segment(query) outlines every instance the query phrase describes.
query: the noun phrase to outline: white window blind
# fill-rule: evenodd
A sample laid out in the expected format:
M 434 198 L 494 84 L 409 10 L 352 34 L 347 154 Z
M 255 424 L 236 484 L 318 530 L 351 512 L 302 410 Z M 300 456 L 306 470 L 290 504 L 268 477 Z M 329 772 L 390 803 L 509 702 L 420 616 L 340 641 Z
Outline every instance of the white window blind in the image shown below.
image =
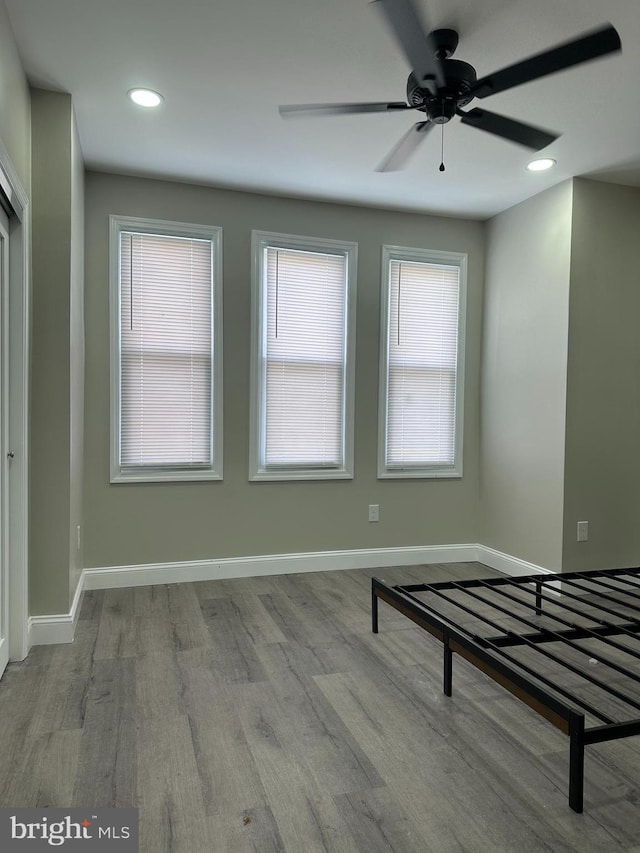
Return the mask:
M 253 480 L 350 478 L 352 474 L 353 436 L 353 338 L 356 244 L 315 238 L 254 231 L 252 378 L 250 475 Z
M 212 391 L 212 279 L 212 240 L 121 230 L 120 235 L 119 316 L 120 336 L 120 424 L 119 463 L 121 468 L 185 468 L 211 465 L 213 448 Z
M 346 257 L 339 255 L 269 247 L 265 251 L 266 293 L 266 332 L 264 344 L 264 466 L 340 467 L 343 463 L 343 426 L 346 326 Z
M 387 327 L 385 331 L 386 373 L 384 436 L 384 468 L 390 473 L 406 471 L 422 472 L 455 471 L 459 443 L 457 439 L 458 373 L 461 279 L 461 265 L 417 261 L 410 256 L 406 259 L 390 256 L 387 265 Z

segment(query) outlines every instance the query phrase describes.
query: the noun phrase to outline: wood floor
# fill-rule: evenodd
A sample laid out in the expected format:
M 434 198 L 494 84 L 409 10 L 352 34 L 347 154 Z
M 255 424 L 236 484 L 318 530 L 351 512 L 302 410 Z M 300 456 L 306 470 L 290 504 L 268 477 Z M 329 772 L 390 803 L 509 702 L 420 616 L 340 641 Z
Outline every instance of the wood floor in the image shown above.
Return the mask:
M 454 659 L 453 698 L 443 696 L 441 645 L 382 603 L 379 635 L 370 633 L 370 576 L 374 574 L 392 583 L 492 575 L 492 571 L 476 563 L 319 573 L 86 593 L 74 644 L 34 648 L 25 662 L 10 665 L 0 685 L 0 806 L 138 806 L 142 853 L 358 853 L 406 853 L 578 851 L 585 853 L 640 852 L 640 737 L 586 748 L 585 814 L 577 815 L 567 807 L 568 739 L 464 661 Z

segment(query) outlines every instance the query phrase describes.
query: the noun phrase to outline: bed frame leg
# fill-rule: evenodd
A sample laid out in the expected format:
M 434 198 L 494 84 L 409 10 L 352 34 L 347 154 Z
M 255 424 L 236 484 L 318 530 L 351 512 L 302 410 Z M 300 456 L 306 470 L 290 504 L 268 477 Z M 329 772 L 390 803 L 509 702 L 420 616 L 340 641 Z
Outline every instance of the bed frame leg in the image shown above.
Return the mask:
M 443 687 L 445 695 L 449 697 L 452 695 L 452 668 L 453 654 L 448 644 L 448 638 L 444 638 L 443 646 L 444 650 L 444 683 Z
M 542 582 L 535 581 L 536 592 L 535 599 L 536 615 L 542 615 Z
M 372 581 L 372 632 L 378 634 L 378 597 L 375 592 Z
M 583 812 L 584 766 L 584 715 L 577 715 L 570 720 L 570 761 L 569 784 L 569 804 L 571 809 L 579 814 Z

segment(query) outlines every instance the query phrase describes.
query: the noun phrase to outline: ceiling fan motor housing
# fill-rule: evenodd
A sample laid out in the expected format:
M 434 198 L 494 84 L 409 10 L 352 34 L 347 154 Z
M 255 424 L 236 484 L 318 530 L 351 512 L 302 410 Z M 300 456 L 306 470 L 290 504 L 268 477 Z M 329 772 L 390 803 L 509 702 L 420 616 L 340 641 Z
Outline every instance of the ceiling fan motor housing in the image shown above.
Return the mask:
M 467 105 L 475 97 L 471 92 L 471 88 L 477 79 L 476 70 L 469 64 L 459 60 L 447 59 L 442 61 L 443 72 L 445 77 L 445 87 L 439 87 L 436 94 L 421 86 L 413 73 L 409 75 L 407 86 L 407 101 L 413 107 L 424 110 L 432 122 L 439 124 L 448 122 L 456 113 L 457 109 Z

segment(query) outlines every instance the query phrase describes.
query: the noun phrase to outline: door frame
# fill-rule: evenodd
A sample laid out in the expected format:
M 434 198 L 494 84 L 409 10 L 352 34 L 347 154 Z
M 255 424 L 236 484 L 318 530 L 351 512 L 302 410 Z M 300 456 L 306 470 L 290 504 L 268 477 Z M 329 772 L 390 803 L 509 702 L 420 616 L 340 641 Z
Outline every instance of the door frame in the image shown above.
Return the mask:
M 9 660 L 10 609 L 9 596 L 9 508 L 8 495 L 10 470 L 9 415 L 9 316 L 9 278 L 10 259 L 9 216 L 4 207 L 5 203 L 3 198 L 3 205 L 0 211 L 0 396 L 0 564 L 0 631 L 2 635 L 2 645 L 0 649 L 0 678 Z
M 28 652 L 28 496 L 29 474 L 29 395 L 31 290 L 30 279 L 30 218 L 29 199 L 20 181 L 5 147 L 0 139 L 0 193 L 9 210 L 9 342 L 9 449 L 16 455 L 11 459 L 7 493 L 8 529 L 9 643 L 9 659 L 15 661 L 23 660 Z

